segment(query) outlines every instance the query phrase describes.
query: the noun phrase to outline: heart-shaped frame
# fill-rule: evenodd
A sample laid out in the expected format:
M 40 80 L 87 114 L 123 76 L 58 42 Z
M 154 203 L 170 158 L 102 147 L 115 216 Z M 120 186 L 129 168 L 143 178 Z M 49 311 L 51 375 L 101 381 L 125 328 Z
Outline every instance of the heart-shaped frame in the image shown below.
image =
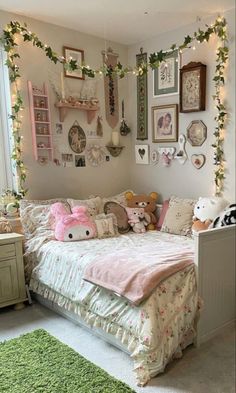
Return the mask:
M 191 161 L 193 165 L 196 169 L 198 169 L 202 168 L 205 163 L 206 159 L 205 155 L 201 154 L 193 154 L 191 157 Z

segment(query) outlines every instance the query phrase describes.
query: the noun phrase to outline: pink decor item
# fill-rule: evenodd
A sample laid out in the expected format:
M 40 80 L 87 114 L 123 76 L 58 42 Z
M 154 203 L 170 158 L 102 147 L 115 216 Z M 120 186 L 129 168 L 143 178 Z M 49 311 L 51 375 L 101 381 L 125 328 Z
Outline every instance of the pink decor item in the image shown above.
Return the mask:
M 150 222 L 150 220 L 148 214 L 146 213 L 145 212 L 144 208 L 132 208 L 126 207 L 126 210 L 128 218 L 128 222 L 132 228 L 135 233 L 145 233 L 146 231 L 146 227 Z
M 50 210 L 51 214 L 55 217 L 55 238 L 60 241 L 74 241 L 88 239 L 96 237 L 97 232 L 95 223 L 92 220 L 88 214 L 87 207 L 83 206 L 77 206 L 72 209 L 72 214 L 69 214 L 62 203 L 58 202 L 52 205 Z
M 169 207 L 169 200 L 165 200 L 162 205 L 161 211 L 160 214 L 157 225 L 157 230 L 160 230 L 164 221 L 165 216 L 167 211 Z

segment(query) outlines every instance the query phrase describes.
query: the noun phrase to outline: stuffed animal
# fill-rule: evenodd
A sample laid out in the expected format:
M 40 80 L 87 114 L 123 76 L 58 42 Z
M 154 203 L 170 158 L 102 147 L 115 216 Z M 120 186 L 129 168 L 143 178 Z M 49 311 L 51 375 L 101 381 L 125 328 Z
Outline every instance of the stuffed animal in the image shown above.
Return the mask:
M 53 204 L 50 209 L 51 215 L 55 217 L 55 238 L 60 241 L 73 241 L 94 238 L 97 233 L 95 224 L 88 214 L 87 207 L 83 206 L 77 206 L 72 208 L 72 214 L 69 214 L 62 203 L 58 202 Z
M 146 213 L 145 212 L 144 208 L 132 208 L 126 207 L 126 210 L 128 218 L 128 222 L 132 228 L 135 233 L 145 233 L 146 231 L 146 225 L 147 227 L 150 222 L 150 219 L 148 214 Z
M 135 195 L 131 192 L 127 192 L 126 191 L 125 196 L 127 202 L 127 206 L 131 208 L 144 208 L 145 213 L 147 213 L 149 217 L 149 221 L 148 228 L 150 230 L 154 230 L 156 227 L 157 218 L 155 214 L 156 208 L 156 203 L 158 196 L 157 192 L 152 192 L 148 195 L 143 194 L 137 195 Z
M 230 225 L 232 225 L 236 224 L 236 204 L 232 204 L 228 206 L 227 206 L 221 214 L 217 217 L 215 219 L 212 226 L 214 228 Z
M 210 226 L 212 222 L 227 204 L 227 201 L 220 197 L 203 197 L 205 198 L 200 197 L 194 208 L 194 212 L 193 221 L 192 231 L 195 232 L 208 229 Z

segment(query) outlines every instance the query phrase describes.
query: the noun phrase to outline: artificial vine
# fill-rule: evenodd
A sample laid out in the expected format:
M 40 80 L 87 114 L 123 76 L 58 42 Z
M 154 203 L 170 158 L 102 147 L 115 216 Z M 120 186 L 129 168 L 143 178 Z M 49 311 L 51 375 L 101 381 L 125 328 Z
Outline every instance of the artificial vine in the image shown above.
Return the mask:
M 143 63 L 137 67 L 124 66 L 119 62 L 115 68 L 108 67 L 105 63 L 98 69 L 93 70 L 90 66 L 83 64 L 79 64 L 72 58 L 66 61 L 64 57 L 59 55 L 53 51 L 51 47 L 43 43 L 36 34 L 29 31 L 26 24 L 22 25 L 16 21 L 11 21 L 3 31 L 1 41 L 7 54 L 7 59 L 6 63 L 9 70 L 10 81 L 14 89 L 11 119 L 13 124 L 12 130 L 13 134 L 14 145 L 12 157 L 15 162 L 17 170 L 19 187 L 19 192 L 24 196 L 26 192 L 24 185 L 26 178 L 26 169 L 23 162 L 22 155 L 22 132 L 21 128 L 22 124 L 20 114 L 23 109 L 23 99 L 17 83 L 20 77 L 17 61 L 20 57 L 17 50 L 19 46 L 15 37 L 21 35 L 24 42 L 30 42 L 35 46 L 42 50 L 48 58 L 56 64 L 59 63 L 63 64 L 66 69 L 74 70 L 79 69 L 86 76 L 93 78 L 97 75 L 103 75 L 108 76 L 115 74 L 122 78 L 131 73 L 137 76 L 147 73 L 149 68 L 153 69 L 158 68 L 161 62 L 165 61 L 167 55 L 177 50 L 181 53 L 186 49 L 195 49 L 194 42 L 200 43 L 204 42 L 208 42 L 213 33 L 219 38 L 219 44 L 217 49 L 215 74 L 213 79 L 215 87 L 215 93 L 213 97 L 216 105 L 217 113 L 215 117 L 216 125 L 214 135 L 216 140 L 213 144 L 214 152 L 214 164 L 216 168 L 214 172 L 214 178 L 216 189 L 215 194 L 220 195 L 223 189 L 223 185 L 225 176 L 224 165 L 224 152 L 223 148 L 225 123 L 227 114 L 226 109 L 221 97 L 221 89 L 225 82 L 225 68 L 228 58 L 227 33 L 226 28 L 227 24 L 225 18 L 218 17 L 212 25 L 206 25 L 206 30 L 199 29 L 192 36 L 187 35 L 181 45 L 173 44 L 168 51 L 161 51 L 150 54 L 148 63 Z

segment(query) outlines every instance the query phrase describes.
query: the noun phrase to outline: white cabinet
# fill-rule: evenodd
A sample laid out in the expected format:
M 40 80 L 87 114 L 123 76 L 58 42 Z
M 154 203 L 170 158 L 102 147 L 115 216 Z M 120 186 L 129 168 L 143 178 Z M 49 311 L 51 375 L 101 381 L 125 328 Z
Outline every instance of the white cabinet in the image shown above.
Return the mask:
M 17 304 L 16 308 L 20 308 L 23 306 L 23 302 L 27 300 L 25 284 L 24 271 L 23 259 L 22 250 L 22 242 L 24 237 L 22 235 L 14 233 L 8 234 L 0 234 L 0 308 L 8 305 Z

